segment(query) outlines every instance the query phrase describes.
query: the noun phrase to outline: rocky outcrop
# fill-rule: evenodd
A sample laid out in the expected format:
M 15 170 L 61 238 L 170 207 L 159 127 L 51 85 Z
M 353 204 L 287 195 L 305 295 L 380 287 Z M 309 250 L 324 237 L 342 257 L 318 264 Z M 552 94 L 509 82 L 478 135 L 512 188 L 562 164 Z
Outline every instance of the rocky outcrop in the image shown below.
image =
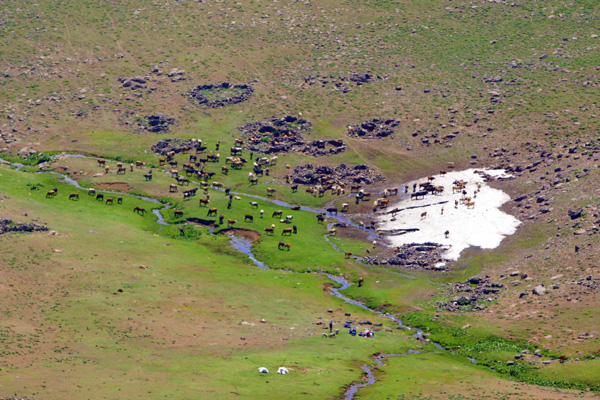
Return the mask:
M 138 127 L 143 130 L 156 133 L 164 133 L 169 131 L 171 125 L 175 125 L 176 122 L 174 118 L 169 118 L 162 114 L 154 114 L 137 118 Z
M 18 224 L 9 219 L 0 219 L 0 234 L 11 232 L 29 232 L 44 231 L 48 231 L 48 228 L 45 226 L 32 223 Z
M 190 139 L 170 138 L 168 139 L 164 139 L 154 144 L 151 148 L 154 152 L 164 156 L 171 152 L 179 153 L 185 150 L 183 149 L 187 147 L 195 150 L 199 149 L 202 150 L 206 148 L 202 146 L 202 142 L 197 139 Z
M 192 89 L 188 96 L 192 102 L 201 106 L 208 108 L 217 108 L 235 104 L 248 100 L 251 96 L 253 92 L 253 87 L 246 84 L 232 85 L 228 82 L 223 82 L 220 84 L 209 84 L 197 86 L 196 88 Z M 232 96 L 222 98 L 210 99 L 208 93 L 217 94 L 220 92 L 240 93 Z
M 348 136 L 364 139 L 378 139 L 390 136 L 394 133 L 394 128 L 400 124 L 400 121 L 393 119 L 382 120 L 378 118 L 366 121 L 360 124 L 349 126 L 347 132 Z
M 386 180 L 383 176 L 375 173 L 375 171 L 366 165 L 347 166 L 346 164 L 341 164 L 335 167 L 321 166 L 316 167 L 311 164 L 307 164 L 302 166 L 297 166 L 290 175 L 291 181 L 298 184 L 310 185 L 321 184 L 332 182 L 350 184 L 372 184 Z
M 488 275 L 484 278 L 474 277 L 462 282 L 451 284 L 449 292 L 455 296 L 450 301 L 438 303 L 438 307 L 450 311 L 463 311 L 471 309 L 480 310 L 485 308 L 485 306 L 477 303 L 481 300 L 489 301 L 494 300 L 496 295 L 504 288 L 504 284 L 492 282 Z
M 401 245 L 394 250 L 394 255 L 386 260 L 380 260 L 373 257 L 364 257 L 363 261 L 368 264 L 383 265 L 394 265 L 417 270 L 426 270 L 443 271 L 447 270 L 447 260 L 443 258 L 442 253 L 447 250 L 447 246 L 430 242 L 424 243 L 413 243 Z

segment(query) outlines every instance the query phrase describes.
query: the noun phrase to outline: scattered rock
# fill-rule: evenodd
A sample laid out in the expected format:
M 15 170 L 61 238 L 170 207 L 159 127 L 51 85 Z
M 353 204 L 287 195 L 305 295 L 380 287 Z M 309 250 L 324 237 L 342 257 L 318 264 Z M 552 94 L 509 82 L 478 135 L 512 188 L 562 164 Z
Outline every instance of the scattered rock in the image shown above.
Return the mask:
M 348 136 L 364 139 L 377 139 L 391 136 L 394 132 L 394 128 L 400 124 L 400 120 L 391 119 L 383 120 L 378 118 L 366 121 L 361 124 L 353 125 L 349 126 L 347 132 Z
M 188 96 L 192 102 L 207 108 L 217 108 L 235 104 L 248 100 L 251 96 L 254 90 L 252 86 L 247 84 L 233 85 L 233 86 L 228 82 L 224 82 L 220 84 L 209 84 L 197 86 L 196 88 L 192 89 Z M 207 96 L 208 93 L 217 95 L 223 91 L 240 92 L 240 94 L 222 98 L 210 100 Z
M 536 295 L 541 296 L 545 294 L 546 290 L 543 284 L 541 284 L 536 286 L 532 289 L 532 293 Z

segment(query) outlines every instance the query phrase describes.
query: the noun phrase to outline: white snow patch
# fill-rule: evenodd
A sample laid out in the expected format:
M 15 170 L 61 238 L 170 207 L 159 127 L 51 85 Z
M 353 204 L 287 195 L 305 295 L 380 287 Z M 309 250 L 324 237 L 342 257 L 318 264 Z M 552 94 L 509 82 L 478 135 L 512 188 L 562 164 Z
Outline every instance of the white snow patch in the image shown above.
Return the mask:
M 511 199 L 508 194 L 487 185 L 483 177 L 474 171 L 481 171 L 496 178 L 509 177 L 504 170 L 483 170 L 470 169 L 462 171 L 449 172 L 444 175 L 435 175 L 432 185 L 444 187 L 444 192 L 438 195 L 428 194 L 424 199 L 412 200 L 408 194 L 403 194 L 403 200 L 387 207 L 386 212 L 396 208 L 402 209 L 413 206 L 427 206 L 397 212 L 395 221 L 391 221 L 393 215 L 389 214 L 378 217 L 379 230 L 386 230 L 418 228 L 418 231 L 387 237 L 393 246 L 414 243 L 434 242 L 450 247 L 443 256 L 450 260 L 457 260 L 463 250 L 471 246 L 489 249 L 499 246 L 504 237 L 513 234 L 520 223 L 518 219 L 499 210 L 502 205 Z M 474 207 L 468 208 L 459 201 L 464 196 L 462 192 L 453 193 L 453 181 L 462 180 L 467 182 L 465 190 L 475 203 Z M 408 183 L 410 195 L 414 183 L 425 182 L 427 178 Z M 421 214 L 426 211 L 428 215 L 422 219 Z M 449 236 L 445 237 L 445 231 L 449 231 Z M 436 204 L 446 200 L 446 204 Z M 460 203 L 455 206 L 456 199 Z

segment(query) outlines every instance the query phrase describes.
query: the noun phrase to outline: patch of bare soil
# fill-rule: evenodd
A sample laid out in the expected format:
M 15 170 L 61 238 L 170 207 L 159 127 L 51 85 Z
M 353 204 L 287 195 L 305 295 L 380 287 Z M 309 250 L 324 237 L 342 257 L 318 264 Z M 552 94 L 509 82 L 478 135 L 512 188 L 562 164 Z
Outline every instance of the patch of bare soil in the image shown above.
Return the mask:
M 227 228 L 222 230 L 221 230 L 217 233 L 220 234 L 224 234 L 232 236 L 235 235 L 242 237 L 251 241 L 252 242 L 256 241 L 260 238 L 260 234 L 257 232 L 253 230 L 240 228 Z

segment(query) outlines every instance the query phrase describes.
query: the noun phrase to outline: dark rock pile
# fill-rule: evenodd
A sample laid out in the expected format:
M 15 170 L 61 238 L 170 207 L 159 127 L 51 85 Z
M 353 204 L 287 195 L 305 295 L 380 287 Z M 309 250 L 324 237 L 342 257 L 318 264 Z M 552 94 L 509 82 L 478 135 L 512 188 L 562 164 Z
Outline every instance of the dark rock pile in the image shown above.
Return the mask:
M 248 150 L 268 154 L 290 152 L 301 152 L 309 155 L 320 156 L 337 154 L 345 151 L 346 147 L 342 140 L 319 140 L 304 142 L 302 133 L 309 133 L 312 128 L 312 124 L 305 119 L 288 115 L 288 116 L 260 121 L 249 122 L 242 126 L 237 128 L 247 140 L 245 146 Z
M 311 164 L 307 164 L 303 166 L 297 166 L 290 175 L 291 180 L 295 183 L 308 185 L 321 184 L 328 182 L 333 182 L 349 184 L 353 183 L 368 184 L 373 184 L 386 180 L 383 176 L 376 174 L 369 166 L 365 165 L 348 166 L 343 163 L 335 167 L 321 166 L 315 167 Z
M 246 84 L 232 85 L 228 82 L 223 82 L 220 84 L 212 84 L 200 85 L 190 91 L 189 97 L 192 102 L 207 108 L 217 108 L 235 104 L 248 100 L 253 92 L 253 87 Z M 224 90 L 236 91 L 240 91 L 241 93 L 237 95 L 221 99 L 217 99 L 211 100 L 206 96 L 206 92 L 215 92 L 226 91 Z
M 467 309 L 477 309 L 482 310 L 486 306 L 476 303 L 481 300 L 486 300 L 490 301 L 495 299 L 495 295 L 505 286 L 503 284 L 491 282 L 489 275 L 484 278 L 474 277 L 466 281 L 452 284 L 449 292 L 457 294 L 454 298 L 447 302 L 438 303 L 438 307 L 452 312 L 459 311 L 463 311 Z
M 161 114 L 156 114 L 136 118 L 140 129 L 146 130 L 150 132 L 159 133 L 164 133 L 170 131 L 170 125 L 174 125 L 176 122 L 174 118 L 169 118 Z
M 399 125 L 400 121 L 393 119 L 382 120 L 376 118 L 362 123 L 362 124 L 350 125 L 347 132 L 348 136 L 365 139 L 377 139 L 391 136 L 394 132 L 393 128 Z
M 0 219 L 0 234 L 11 232 L 29 232 L 44 231 L 48 231 L 48 228 L 44 226 L 32 223 L 18 224 L 13 223 L 13 221 L 9 219 Z
M 376 80 L 382 80 L 388 78 L 380 75 L 375 76 L 368 73 L 359 74 L 357 73 L 351 73 L 350 76 L 341 75 L 337 76 L 331 75 L 318 75 L 314 76 L 312 75 L 304 78 L 304 82 L 310 85 L 320 84 L 322 87 L 333 86 L 335 91 L 342 91 L 344 94 L 351 90 L 350 86 L 353 84 L 356 86 L 360 86 L 364 84 L 372 82 Z
M 442 253 L 448 248 L 440 244 L 429 242 L 425 243 L 413 243 L 401 245 L 395 250 L 395 254 L 386 260 L 380 260 L 373 257 L 366 257 L 362 259 L 366 264 L 385 265 L 396 265 L 412 269 L 422 270 L 445 271 L 448 269 L 446 264 L 447 260 L 442 257 Z
M 196 139 L 190 139 L 170 138 L 168 139 L 163 139 L 151 146 L 152 151 L 162 155 L 166 155 L 170 152 L 181 153 L 184 149 L 184 147 L 189 147 L 194 150 L 199 149 L 203 149 L 201 141 Z
M 118 80 L 122 85 L 123 88 L 128 88 L 132 90 L 142 89 L 146 89 L 147 87 L 148 78 L 144 77 L 137 76 L 137 77 L 128 78 L 122 77 L 118 78 Z

